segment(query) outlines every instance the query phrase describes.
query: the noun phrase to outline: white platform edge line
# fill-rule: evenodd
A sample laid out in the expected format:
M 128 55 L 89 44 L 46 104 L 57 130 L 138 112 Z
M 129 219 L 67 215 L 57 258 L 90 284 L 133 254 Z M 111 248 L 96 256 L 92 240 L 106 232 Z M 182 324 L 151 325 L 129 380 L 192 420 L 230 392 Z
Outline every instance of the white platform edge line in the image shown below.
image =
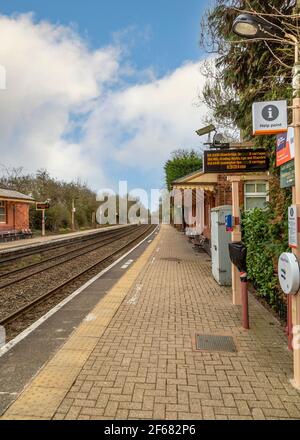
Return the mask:
M 100 278 L 106 273 L 122 261 L 135 250 L 139 247 L 155 233 L 157 232 L 158 227 L 156 227 L 154 231 L 125 254 L 90 280 L 70 295 L 64 300 L 48 312 L 37 321 L 1 348 L 0 349 L 0 358 L 30 334 L 58 311 L 88 287 Z

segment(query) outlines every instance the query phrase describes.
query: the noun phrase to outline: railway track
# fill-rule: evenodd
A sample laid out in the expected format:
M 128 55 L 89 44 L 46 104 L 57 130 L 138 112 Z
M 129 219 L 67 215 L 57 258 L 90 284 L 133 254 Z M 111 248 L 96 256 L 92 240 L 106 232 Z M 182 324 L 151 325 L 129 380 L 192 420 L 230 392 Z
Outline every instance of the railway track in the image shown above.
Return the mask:
M 135 231 L 130 230 L 130 233 L 127 229 L 127 236 L 129 240 L 116 248 L 107 255 L 98 259 L 91 264 L 58 285 L 48 290 L 44 293 L 36 298 L 15 310 L 0 320 L 0 325 L 4 327 L 20 319 L 24 315 L 38 306 L 60 293 L 63 293 L 64 289 L 71 287 L 74 282 L 78 281 L 87 276 L 93 271 L 108 264 L 118 256 L 123 253 L 124 253 L 143 237 L 149 235 L 156 228 L 152 226 L 140 226 L 133 230 Z M 120 240 L 119 236 L 113 243 Z
M 81 243 L 89 241 L 92 241 L 100 235 L 102 237 L 110 235 L 125 229 L 123 226 L 119 228 L 115 228 L 111 230 L 107 230 L 91 233 L 84 236 L 74 237 L 67 239 L 62 239 L 58 242 L 42 243 L 32 245 L 28 248 L 19 249 L 19 248 L 13 250 L 5 251 L 1 251 L 0 256 L 0 268 L 4 265 L 6 265 L 18 260 L 28 257 L 38 255 L 36 254 L 42 255 L 45 253 L 50 252 L 54 250 L 64 248 L 68 248 L 72 246 L 76 246 L 79 242 Z M 134 225 L 130 226 L 134 228 Z
M 34 275 L 43 273 L 43 272 L 79 257 L 87 254 L 102 247 L 128 235 L 129 230 L 134 232 L 134 228 L 124 230 L 111 232 L 99 238 L 91 243 L 76 248 L 45 259 L 44 260 L 21 267 L 2 274 L 0 274 L 0 290 L 27 279 Z M 54 264 L 46 265 L 54 260 Z M 23 275 L 16 277 L 14 276 L 21 273 Z M 35 268 L 38 270 L 31 272 Z M 42 266 L 46 266 L 39 269 Z M 29 273 L 25 273 L 29 271 Z

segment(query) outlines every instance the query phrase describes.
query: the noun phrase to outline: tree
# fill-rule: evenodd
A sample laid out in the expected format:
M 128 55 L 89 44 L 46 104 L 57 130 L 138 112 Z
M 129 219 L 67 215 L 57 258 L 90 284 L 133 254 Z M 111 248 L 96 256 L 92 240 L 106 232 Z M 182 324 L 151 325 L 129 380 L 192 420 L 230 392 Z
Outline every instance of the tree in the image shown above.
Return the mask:
M 57 232 L 61 229 L 67 229 L 71 227 L 71 217 L 72 201 L 74 198 L 77 211 L 75 217 L 77 228 L 92 227 L 92 213 L 96 212 L 98 205 L 96 199 L 96 194 L 84 183 L 79 180 L 71 182 L 60 181 L 51 177 L 47 170 L 38 170 L 35 175 L 25 174 L 22 168 L 8 168 L 1 165 L 0 187 L 15 190 L 27 194 L 32 194 L 35 200 L 42 202 L 47 199 L 51 199 L 50 208 L 46 213 L 46 225 L 47 229 L 53 232 Z M 35 205 L 30 208 L 30 224 L 33 229 L 41 229 L 41 213 L 35 210 Z
M 194 172 L 202 169 L 202 158 L 193 150 L 190 151 L 186 150 L 180 149 L 173 152 L 171 159 L 167 161 L 164 167 L 166 178 L 166 183 L 169 190 L 171 190 L 172 183 L 176 180 Z
M 294 63 L 294 47 L 283 41 L 279 43 L 274 41 L 262 42 L 244 41 L 232 32 L 233 21 L 242 11 L 262 16 L 283 28 L 287 32 L 298 36 L 298 27 L 300 16 L 295 13 L 296 0 L 271 0 L 262 2 L 258 0 L 217 0 L 214 8 L 208 11 L 202 21 L 201 43 L 208 53 L 214 54 L 213 61 L 206 63 L 204 71 L 207 81 L 200 99 L 207 104 L 211 111 L 211 116 L 216 123 L 239 128 L 243 140 L 250 140 L 252 133 L 252 102 L 292 98 L 292 67 Z M 276 261 L 278 261 L 278 254 L 288 247 L 287 232 L 287 208 L 291 201 L 291 189 L 280 190 L 279 171 L 275 163 L 275 138 L 270 136 L 255 137 L 256 145 L 267 149 L 271 160 L 270 201 L 268 209 L 263 213 L 245 213 L 243 224 L 244 238 L 248 246 L 251 263 L 250 277 L 258 287 L 261 295 L 267 298 L 270 304 L 278 309 L 278 303 L 286 300 L 280 295 L 276 270 Z M 262 235 L 259 247 L 253 231 L 257 225 L 257 218 L 261 219 L 258 227 L 269 232 Z M 266 260 L 270 263 L 268 277 L 258 275 L 264 272 Z
M 246 42 L 232 32 L 233 21 L 239 13 L 247 10 L 253 13 L 266 14 L 273 14 L 272 18 L 267 15 L 274 23 L 285 27 L 286 32 L 295 33 L 297 20 L 290 17 L 295 6 L 295 1 L 272 0 L 265 2 L 254 0 L 217 0 L 215 7 L 207 12 L 202 20 L 201 27 L 201 45 L 210 53 L 215 55 L 215 60 L 206 64 L 203 72 L 208 79 L 201 98 L 209 107 L 216 122 L 223 124 L 232 124 L 240 129 L 244 138 L 250 138 L 252 125 L 251 116 L 252 102 L 273 99 L 292 98 L 291 78 L 294 59 L 294 48 L 290 45 L 282 45 L 275 42 Z

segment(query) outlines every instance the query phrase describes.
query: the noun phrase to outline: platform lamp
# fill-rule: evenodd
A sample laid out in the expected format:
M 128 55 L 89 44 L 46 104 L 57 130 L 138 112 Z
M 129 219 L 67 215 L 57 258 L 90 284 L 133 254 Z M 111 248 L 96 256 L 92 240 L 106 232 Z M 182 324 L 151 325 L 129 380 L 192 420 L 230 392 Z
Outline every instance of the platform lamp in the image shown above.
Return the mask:
M 293 194 L 294 202 L 297 206 L 298 220 L 300 217 L 300 85 L 299 42 L 298 38 L 294 35 L 286 33 L 282 27 L 259 16 L 246 13 L 238 16 L 233 23 L 233 32 L 242 37 L 255 42 L 262 41 L 270 41 L 277 42 L 281 44 L 292 44 L 295 48 L 295 61 L 293 69 L 293 88 L 294 92 L 293 107 L 293 124 L 295 131 L 295 186 L 293 189 Z M 294 341 L 299 340 L 300 318 L 300 292 L 292 298 L 293 329 Z M 293 385 L 300 390 L 300 344 L 294 344 L 294 380 Z M 300 247 L 292 250 L 300 262 Z M 297 0 L 297 7 L 300 7 L 300 1 Z

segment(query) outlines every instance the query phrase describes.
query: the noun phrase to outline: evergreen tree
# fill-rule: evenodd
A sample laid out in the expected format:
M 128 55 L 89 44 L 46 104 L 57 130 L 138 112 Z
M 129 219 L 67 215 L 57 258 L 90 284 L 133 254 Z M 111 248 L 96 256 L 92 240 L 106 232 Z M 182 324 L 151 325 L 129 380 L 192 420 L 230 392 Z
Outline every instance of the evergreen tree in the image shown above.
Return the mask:
M 164 167 L 166 178 L 166 182 L 168 190 L 170 190 L 173 182 L 177 179 L 181 178 L 196 171 L 202 170 L 202 158 L 193 150 L 190 151 L 186 150 L 180 149 L 172 152 L 172 158 L 166 162 Z

